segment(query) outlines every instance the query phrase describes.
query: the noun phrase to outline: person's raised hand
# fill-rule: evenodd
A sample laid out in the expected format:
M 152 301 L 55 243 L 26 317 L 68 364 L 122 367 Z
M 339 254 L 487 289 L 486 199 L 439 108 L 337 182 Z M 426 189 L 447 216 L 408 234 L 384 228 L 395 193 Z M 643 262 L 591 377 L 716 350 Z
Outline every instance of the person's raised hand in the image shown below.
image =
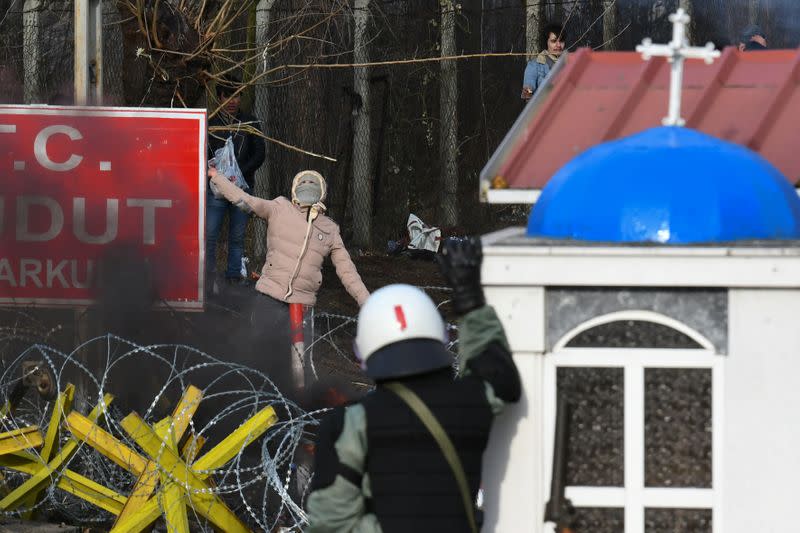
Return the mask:
M 441 252 L 437 257 L 442 274 L 448 284 L 453 290 L 452 302 L 455 312 L 462 315 L 485 305 L 485 299 L 481 283 L 482 248 L 480 239 L 476 237 L 468 237 L 466 238 L 449 238 L 443 243 Z

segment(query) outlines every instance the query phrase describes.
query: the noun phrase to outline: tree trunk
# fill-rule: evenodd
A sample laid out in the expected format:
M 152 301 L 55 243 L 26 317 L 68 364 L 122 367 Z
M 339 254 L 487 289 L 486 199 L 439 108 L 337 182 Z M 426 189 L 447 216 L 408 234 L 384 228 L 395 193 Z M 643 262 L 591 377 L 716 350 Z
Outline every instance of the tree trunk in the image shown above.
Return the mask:
M 104 24 L 103 39 L 103 66 L 104 74 L 102 80 L 103 85 L 104 105 L 124 106 L 124 89 L 122 72 L 123 68 L 124 50 L 122 27 L 122 18 L 116 4 L 112 2 L 104 2 L 103 11 Z
M 683 8 L 692 19 L 688 26 L 686 30 L 686 37 L 687 41 L 690 45 L 694 44 L 694 29 L 695 23 L 693 15 L 693 0 L 680 0 L 679 5 L 680 8 Z
M 253 112 L 255 105 L 255 91 L 251 82 L 257 73 L 258 61 L 251 61 L 244 65 L 243 82 L 246 86 L 240 95 L 241 99 L 240 105 L 243 109 Z M 248 14 L 246 30 L 246 50 L 252 50 L 256 49 L 258 24 L 257 25 L 258 13 L 258 3 L 253 1 L 248 10 Z M 253 53 L 243 53 L 241 57 L 243 58 Z
M 616 38 L 618 30 L 618 10 L 616 0 L 603 0 L 603 46 L 604 50 L 610 51 L 617 50 Z
M 24 100 L 25 104 L 46 103 L 42 101 L 42 79 L 40 69 L 43 56 L 40 49 L 42 44 L 41 33 L 42 28 L 40 23 L 41 11 L 41 0 L 25 0 L 23 8 L 23 57 L 24 79 Z
M 749 6 L 748 4 L 749 12 L 749 19 L 750 23 L 757 24 L 758 22 L 760 4 L 759 0 L 749 0 Z
M 547 22 L 554 21 L 563 24 L 570 24 L 567 20 L 567 14 L 571 12 L 576 6 L 571 3 L 566 8 L 563 1 L 558 1 L 554 2 L 546 2 L 551 5 L 552 13 L 553 13 L 552 18 L 548 19 Z
M 529 59 L 539 53 L 539 36 L 541 24 L 541 16 L 542 12 L 540 0 L 526 0 L 525 4 L 526 8 L 526 54 L 528 54 Z
M 356 246 L 369 247 L 371 238 L 372 208 L 372 189 L 373 185 L 371 155 L 370 85 L 368 67 L 354 67 L 354 91 L 360 98 L 360 108 L 356 110 L 353 122 L 353 183 L 352 190 L 353 236 Z M 355 27 L 354 36 L 354 63 L 360 64 L 369 62 L 367 27 L 369 19 L 369 0 L 355 0 L 353 10 Z
M 440 171 L 442 183 L 441 212 L 442 219 L 439 223 L 443 226 L 453 226 L 457 224 L 458 218 L 458 178 L 457 155 L 458 150 L 457 141 L 458 124 L 457 107 L 458 90 L 457 83 L 457 72 L 455 60 L 441 60 L 440 65 L 440 155 L 441 167 Z M 442 57 L 452 56 L 456 54 L 455 28 L 455 7 L 452 0 L 440 0 L 441 12 L 441 53 Z
M 269 41 L 269 34 L 268 34 L 271 12 L 276 0 L 260 0 L 256 6 L 255 35 L 255 42 L 256 50 L 264 51 Z M 261 122 L 263 132 L 268 136 L 270 131 L 269 112 L 269 96 L 266 77 L 262 77 L 255 86 L 254 91 L 253 113 Z M 265 148 L 266 156 L 264 164 L 255 172 L 254 196 L 267 199 L 271 198 L 270 183 L 271 147 L 267 141 Z M 255 269 L 262 265 L 266 255 L 266 221 L 257 216 L 254 221 L 254 249 L 251 268 Z M 258 76 L 269 69 L 269 55 L 264 53 L 256 64 L 255 69 L 255 75 Z

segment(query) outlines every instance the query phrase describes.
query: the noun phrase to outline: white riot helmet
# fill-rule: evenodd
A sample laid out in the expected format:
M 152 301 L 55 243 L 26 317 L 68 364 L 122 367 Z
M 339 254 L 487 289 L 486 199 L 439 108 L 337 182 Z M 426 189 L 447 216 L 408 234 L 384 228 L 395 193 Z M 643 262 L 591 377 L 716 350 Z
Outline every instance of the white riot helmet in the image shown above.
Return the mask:
M 445 325 L 433 301 L 421 290 L 409 285 L 393 284 L 382 288 L 372 293 L 360 309 L 355 343 L 357 356 L 364 364 L 367 375 L 375 379 L 409 376 L 447 367 L 453 363 L 453 355 L 445 349 L 446 335 Z
M 326 184 L 325 180 L 321 174 L 312 170 L 305 170 L 296 174 L 293 180 L 291 190 L 292 198 L 292 202 L 302 207 L 308 207 L 317 204 L 322 204 L 326 197 Z

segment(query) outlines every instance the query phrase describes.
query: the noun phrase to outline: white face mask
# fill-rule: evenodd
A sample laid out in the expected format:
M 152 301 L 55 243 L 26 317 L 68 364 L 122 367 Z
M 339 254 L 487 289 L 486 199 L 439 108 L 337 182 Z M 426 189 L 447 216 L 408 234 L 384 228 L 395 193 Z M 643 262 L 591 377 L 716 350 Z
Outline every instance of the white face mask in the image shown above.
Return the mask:
M 322 189 L 318 181 L 312 179 L 310 180 L 304 180 L 297 184 L 295 188 L 295 200 L 301 205 L 313 205 L 321 200 Z
M 324 179 L 318 172 L 310 170 L 306 170 L 298 173 L 292 180 L 292 202 L 302 207 L 309 207 L 317 204 L 323 210 L 325 209 L 321 202 L 325 202 L 326 192 L 326 184 Z

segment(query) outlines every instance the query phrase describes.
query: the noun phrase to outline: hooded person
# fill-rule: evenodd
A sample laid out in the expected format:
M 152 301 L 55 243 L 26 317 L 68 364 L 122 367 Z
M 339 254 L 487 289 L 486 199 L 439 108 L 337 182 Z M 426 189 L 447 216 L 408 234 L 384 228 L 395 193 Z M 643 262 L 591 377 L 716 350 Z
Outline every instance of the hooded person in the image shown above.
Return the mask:
M 453 309 L 460 315 L 458 369 L 456 376 L 453 371 L 454 356 L 447 350 L 447 330 L 436 306 L 423 291 L 408 285 L 389 285 L 374 292 L 360 310 L 354 349 L 367 375 L 375 380 L 376 388 L 358 403 L 333 409 L 323 418 L 317 433 L 315 473 L 306 505 L 309 523 L 306 533 L 353 531 L 369 533 L 464 531 L 479 531 L 474 505 L 480 484 L 482 458 L 494 417 L 507 402 L 517 402 L 521 393 L 520 381 L 502 326 L 493 308 L 485 304 L 480 278 L 481 255 L 480 240 L 445 241 L 440 266 L 453 291 Z
M 248 194 L 217 173 L 215 169 L 209 169 L 212 187 L 241 210 L 254 213 L 268 222 L 266 260 L 256 287 L 258 291 L 281 302 L 313 306 L 322 281 L 322 265 L 325 258 L 330 256 L 338 276 L 348 293 L 361 305 L 369 295 L 343 243 L 338 225 L 324 214 L 325 208 L 326 183 L 322 175 L 312 170 L 301 171 L 292 179 L 292 200 L 280 196 L 272 200 L 262 199 Z
M 314 170 L 305 170 L 298 173 L 292 181 L 291 200 L 281 196 L 269 201 L 246 193 L 213 169 L 209 169 L 210 185 L 214 194 L 222 196 L 243 211 L 253 213 L 267 221 L 267 254 L 261 274 L 255 286 L 257 292 L 265 297 L 258 299 L 251 315 L 256 330 L 273 335 L 277 331 L 286 333 L 287 347 L 289 343 L 288 304 L 315 305 L 318 291 L 322 282 L 322 267 L 324 259 L 329 256 L 344 287 L 360 306 L 367 300 L 369 294 L 342 240 L 338 225 L 325 214 L 326 183 L 322 175 Z

